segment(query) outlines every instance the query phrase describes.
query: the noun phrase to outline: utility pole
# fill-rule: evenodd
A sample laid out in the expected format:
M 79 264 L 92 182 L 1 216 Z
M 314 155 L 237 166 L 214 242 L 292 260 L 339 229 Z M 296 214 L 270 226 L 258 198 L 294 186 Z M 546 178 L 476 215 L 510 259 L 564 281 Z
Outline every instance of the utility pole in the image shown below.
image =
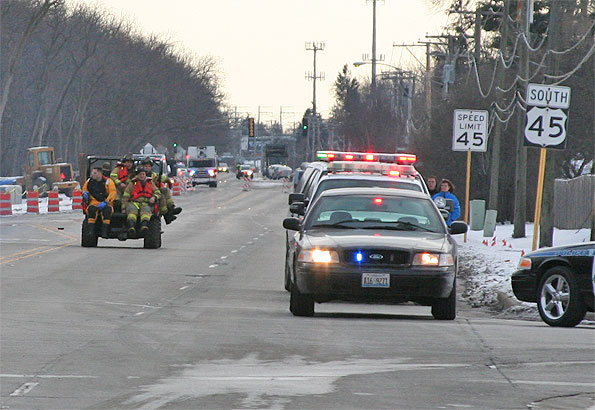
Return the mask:
M 419 44 L 397 44 L 393 43 L 393 47 L 405 47 L 413 56 L 417 61 L 417 57 L 409 50 L 409 47 L 419 47 L 421 46 L 426 48 L 426 53 L 425 76 L 424 75 L 425 85 L 426 109 L 428 118 L 431 120 L 431 56 L 430 51 L 431 42 L 419 42 Z
M 527 150 L 523 143 L 524 139 L 525 113 L 526 109 L 519 109 L 517 114 L 516 135 L 516 156 L 515 179 L 514 227 L 512 237 L 517 238 L 525 237 L 526 209 L 526 191 L 527 185 L 526 181 L 527 173 Z M 518 75 L 520 78 L 517 84 L 517 92 L 525 101 L 529 66 L 529 57 L 528 48 L 524 41 L 519 41 L 519 66 Z M 528 7 L 532 0 L 517 0 L 517 19 L 521 35 L 525 35 L 529 43 Z M 522 105 L 521 101 L 517 102 Z
M 553 233 L 554 223 L 553 207 L 554 197 L 555 169 L 557 150 L 547 150 L 546 163 L 544 179 L 543 198 L 541 209 L 541 217 L 539 231 L 539 247 L 549 247 L 553 246 Z M 548 29 L 548 50 L 559 50 L 562 5 L 558 2 L 550 2 Z M 547 71 L 550 75 L 557 75 L 559 70 L 559 57 L 553 53 L 549 55 Z M 591 235 L 592 239 L 595 234 L 592 229 Z M 551 82 L 556 81 L 551 78 Z
M 305 47 L 307 51 L 313 51 L 313 73 L 307 72 L 306 75 L 306 79 L 313 80 L 313 98 L 312 103 L 313 113 L 315 116 L 316 112 L 316 79 L 324 80 L 324 73 L 317 74 L 316 61 L 316 55 L 318 51 L 324 50 L 325 46 L 325 42 L 307 42 Z
M 316 57 L 317 52 L 325 49 L 325 42 L 306 42 L 306 50 L 313 51 L 313 73 L 306 73 L 306 79 L 313 80 L 313 88 L 312 111 L 308 119 L 309 123 L 307 134 L 307 149 L 306 153 L 308 162 L 311 157 L 311 151 L 315 143 L 315 133 L 313 132 L 316 127 L 317 118 L 318 120 L 316 105 L 316 79 L 324 80 L 324 73 L 317 74 Z
M 372 0 L 373 16 L 373 22 L 372 45 L 372 61 L 371 86 L 372 90 L 375 90 L 376 84 L 376 4 L 377 0 Z
M 503 128 L 502 123 L 496 116 L 493 133 L 491 140 L 490 182 L 488 208 L 494 210 L 498 210 L 499 178 L 499 172 L 501 144 L 501 139 Z M 504 0 L 500 40 L 500 54 L 504 60 L 508 49 L 509 25 L 508 20 L 509 0 Z M 504 88 L 504 82 L 506 75 L 506 68 L 503 64 L 497 74 L 497 83 L 500 88 Z M 498 88 L 496 98 L 497 106 L 504 107 L 504 92 Z M 498 113 L 496 108 L 496 114 Z

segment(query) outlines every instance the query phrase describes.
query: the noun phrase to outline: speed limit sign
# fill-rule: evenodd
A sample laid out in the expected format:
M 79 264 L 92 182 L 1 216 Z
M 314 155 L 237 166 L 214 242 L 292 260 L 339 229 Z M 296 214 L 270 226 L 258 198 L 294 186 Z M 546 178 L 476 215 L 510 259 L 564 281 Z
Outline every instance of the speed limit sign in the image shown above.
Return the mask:
M 459 109 L 455 110 L 454 109 L 452 151 L 475 151 L 484 152 L 487 150 L 488 126 L 488 112 L 484 110 L 470 110 Z
M 564 149 L 565 147 L 567 122 L 568 118 L 565 112 L 561 109 L 556 109 L 537 107 L 536 106 L 529 108 L 526 115 L 525 136 L 524 146 L 529 146 L 556 149 Z

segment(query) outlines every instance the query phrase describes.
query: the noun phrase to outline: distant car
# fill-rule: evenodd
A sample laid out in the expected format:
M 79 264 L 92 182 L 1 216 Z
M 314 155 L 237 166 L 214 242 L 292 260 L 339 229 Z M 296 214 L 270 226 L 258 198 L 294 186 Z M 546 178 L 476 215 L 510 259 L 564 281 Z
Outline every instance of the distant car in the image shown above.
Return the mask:
M 255 178 L 254 177 L 254 169 L 252 165 L 247 164 L 243 164 L 238 171 L 237 176 L 238 178 L 243 177 L 247 177 L 251 179 Z
M 289 178 L 293 172 L 292 168 L 284 165 L 276 165 L 269 171 L 269 175 L 270 175 L 272 179 L 276 179 Z
M 313 316 L 315 302 L 346 301 L 372 303 L 390 303 L 412 301 L 431 307 L 433 318 L 452 321 L 456 316 L 456 277 L 458 266 L 457 243 L 450 235 L 467 232 L 467 224 L 454 221 L 449 229 L 436 206 L 427 194 L 410 190 L 379 188 L 342 188 L 325 191 L 310 207 L 303 220 L 287 217 L 282 224 L 285 228 L 296 232 L 290 240 L 286 261 L 290 285 L 290 311 L 296 316 Z
M 229 168 L 227 163 L 221 162 L 220 162 L 218 166 L 218 172 L 223 172 L 227 173 L 229 172 Z
M 584 243 L 541 249 L 529 253 L 522 257 L 519 263 L 518 270 L 512 274 L 511 281 L 513 292 L 517 299 L 522 301 L 536 303 L 542 320 L 550 326 L 569 327 L 575 326 L 583 320 L 587 311 L 594 312 L 595 250 L 595 242 Z

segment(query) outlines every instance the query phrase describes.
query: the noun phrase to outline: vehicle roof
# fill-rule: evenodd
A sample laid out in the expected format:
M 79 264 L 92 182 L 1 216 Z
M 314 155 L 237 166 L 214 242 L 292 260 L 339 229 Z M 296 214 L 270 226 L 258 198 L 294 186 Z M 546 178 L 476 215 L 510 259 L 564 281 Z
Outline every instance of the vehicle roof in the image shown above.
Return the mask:
M 377 180 L 409 183 L 420 186 L 421 185 L 418 181 L 413 178 L 393 177 L 386 175 L 355 172 L 350 173 L 339 173 L 327 174 L 321 177 L 319 184 L 324 180 L 331 179 L 343 179 L 352 180 L 356 179 L 363 180 Z
M 307 167 L 322 169 L 326 169 L 328 167 L 328 163 L 326 162 L 310 162 Z
M 357 187 L 353 188 L 341 188 L 326 190 L 320 196 L 320 198 L 331 196 L 356 195 L 372 195 L 383 196 L 406 197 L 425 199 L 429 199 L 429 196 L 425 193 L 411 190 L 407 190 L 388 188 L 362 188 Z

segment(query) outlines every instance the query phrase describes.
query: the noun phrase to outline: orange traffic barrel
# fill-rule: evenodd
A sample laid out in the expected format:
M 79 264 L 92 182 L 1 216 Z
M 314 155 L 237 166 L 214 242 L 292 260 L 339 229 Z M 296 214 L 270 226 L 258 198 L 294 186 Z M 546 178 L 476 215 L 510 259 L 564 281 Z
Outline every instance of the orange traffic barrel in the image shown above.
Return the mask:
M 48 212 L 58 212 L 60 211 L 59 206 L 59 196 L 58 192 L 53 191 L 48 193 Z
M 175 196 L 180 196 L 181 194 L 181 188 L 180 183 L 179 181 L 175 181 L 173 184 L 172 195 Z
M 39 193 L 36 191 L 27 191 L 27 213 L 34 213 L 39 214 Z
M 78 189 L 74 189 L 72 195 L 72 209 L 75 210 L 81 210 L 83 209 L 82 200 L 82 191 Z
M 8 192 L 4 192 L 0 193 L 0 216 L 7 216 L 12 215 L 12 209 L 11 194 Z

